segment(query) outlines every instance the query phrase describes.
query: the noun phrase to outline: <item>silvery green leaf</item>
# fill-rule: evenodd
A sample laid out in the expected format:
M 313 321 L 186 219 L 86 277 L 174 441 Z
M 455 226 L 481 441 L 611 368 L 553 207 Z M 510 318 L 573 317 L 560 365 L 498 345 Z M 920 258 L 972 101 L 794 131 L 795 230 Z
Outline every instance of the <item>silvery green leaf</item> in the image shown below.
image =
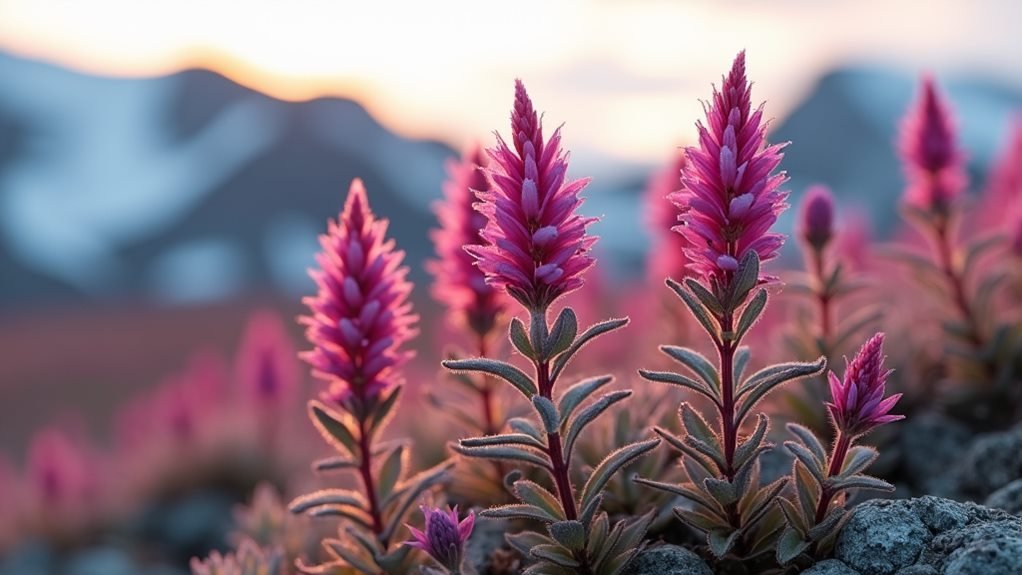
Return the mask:
M 390 498 L 405 467 L 407 458 L 405 457 L 406 453 L 403 446 L 399 446 L 390 452 L 386 457 L 381 465 L 377 478 L 377 490 L 380 498 L 384 505 Z
M 358 463 L 349 457 L 341 456 L 336 456 L 320 459 L 315 461 L 312 466 L 313 470 L 317 472 L 323 472 L 355 468 L 358 467 Z
M 776 558 L 779 564 L 783 566 L 791 562 L 808 549 L 811 544 L 809 541 L 805 541 L 799 533 L 793 529 L 787 528 L 782 533 L 777 543 Z
M 685 287 L 669 278 L 665 281 L 670 288 L 686 305 L 692 314 L 715 343 L 720 342 L 720 337 L 719 330 L 710 314 L 697 297 L 688 291 Z
M 784 444 L 785 448 L 797 458 L 806 468 L 819 486 L 823 485 L 826 478 L 826 473 L 822 467 L 824 463 L 816 459 L 812 452 L 800 443 L 792 441 L 786 441 Z
M 311 517 L 317 518 L 322 517 L 340 517 L 348 520 L 369 530 L 372 521 L 368 513 L 350 506 L 336 505 L 323 505 L 321 506 L 312 508 L 306 513 Z
M 556 380 L 572 358 L 579 350 L 596 337 L 625 326 L 629 321 L 628 317 L 627 318 L 613 319 L 600 322 L 588 328 L 579 336 L 575 340 L 566 351 L 559 355 L 554 361 L 551 373 L 551 379 Z
M 684 375 L 672 372 L 639 369 L 638 371 L 641 377 L 650 381 L 675 385 L 694 391 L 708 398 L 719 406 L 721 401 L 716 392 L 704 383 Z
M 378 571 L 379 567 L 363 552 L 355 548 L 348 543 L 339 539 L 323 539 L 323 545 L 328 549 L 349 564 L 359 570 L 365 573 L 373 573 Z
M 785 497 L 778 497 L 777 502 L 780 509 L 786 520 L 787 525 L 798 532 L 804 538 L 807 536 L 809 528 L 808 522 L 812 521 L 813 518 L 807 518 L 803 516 L 802 512 L 795 504 Z
M 593 393 L 607 384 L 614 380 L 612 375 L 604 375 L 585 379 L 571 386 L 562 394 L 558 404 L 558 411 L 560 415 L 560 424 L 565 423 L 580 404 Z
M 594 497 L 600 493 L 616 472 L 638 458 L 652 450 L 660 444 L 660 439 L 650 439 L 645 441 L 635 443 L 618 448 L 601 461 L 590 475 L 581 492 L 580 502 L 583 507 Z
M 766 307 L 767 299 L 767 291 L 764 289 L 760 289 L 744 308 L 739 319 L 736 330 L 735 341 L 741 341 L 747 332 L 756 322 L 760 317 Z
M 716 296 L 702 285 L 693 279 L 688 278 L 683 281 L 688 288 L 709 311 L 719 316 L 724 314 L 724 310 L 723 305 Z
M 858 474 L 865 470 L 876 460 L 879 454 L 875 448 L 868 446 L 861 445 L 852 447 L 849 451 L 840 472 L 840 476 L 849 476 Z
M 532 403 L 542 422 L 545 430 L 548 434 L 552 434 L 558 431 L 560 420 L 556 407 L 550 399 L 539 395 L 532 396 Z
M 583 429 L 614 404 L 628 397 L 633 393 L 629 390 L 621 390 L 608 393 L 602 396 L 596 401 L 588 406 L 578 413 L 571 421 L 568 426 L 568 430 L 565 436 L 565 444 L 564 453 L 565 461 L 569 460 L 576 440 Z
M 610 523 L 606 512 L 600 512 L 594 519 L 590 520 L 588 533 L 589 531 L 587 546 L 587 555 L 591 557 L 595 556 L 601 547 L 605 545 L 610 532 Z
M 847 513 L 843 508 L 837 507 L 830 511 L 826 516 L 823 521 L 813 527 L 809 531 L 809 536 L 812 541 L 819 541 L 834 533 L 841 524 Z
M 523 504 L 511 504 L 501 506 L 493 507 L 483 510 L 480 514 L 481 516 L 500 519 L 528 519 L 540 521 L 544 523 L 550 523 L 561 519 L 552 515 L 542 508 L 533 505 Z
M 700 506 L 708 513 L 719 516 L 723 519 L 723 511 L 720 507 L 717 501 L 701 490 L 694 489 L 687 484 L 677 484 L 661 482 L 637 477 L 633 480 L 643 485 L 677 495 L 686 499 Z
M 667 355 L 685 366 L 691 370 L 711 389 L 718 393 L 720 389 L 720 377 L 712 363 L 704 356 L 698 352 L 688 348 L 669 345 L 661 345 L 660 350 Z
M 859 474 L 846 477 L 831 477 L 832 482 L 831 485 L 833 489 L 839 489 L 843 490 L 850 489 L 866 489 L 880 491 L 894 491 L 894 486 L 883 480 L 875 477 Z
M 577 334 L 578 325 L 576 316 L 572 308 L 564 307 L 555 322 L 546 341 L 548 349 L 544 349 L 544 357 L 548 358 L 555 357 L 569 348 L 574 341 Z
M 700 532 L 707 533 L 717 528 L 728 527 L 727 522 L 698 510 L 693 510 L 676 507 L 673 510 L 677 518 L 690 527 Z
M 540 485 L 530 480 L 523 480 L 516 481 L 512 488 L 516 496 L 524 503 L 538 507 L 544 510 L 549 516 L 560 519 L 564 519 L 564 512 L 561 504 L 558 498 L 548 490 Z
M 579 519 L 583 524 L 589 526 L 592 530 L 593 519 L 602 504 L 603 498 L 603 494 L 600 494 L 592 499 L 589 503 L 583 506 L 579 514 Z
M 529 340 L 524 324 L 519 318 L 516 317 L 511 319 L 509 331 L 511 340 L 515 348 L 525 357 L 529 359 L 535 359 L 535 353 Z
M 703 489 L 724 507 L 735 502 L 738 500 L 738 495 L 730 482 L 725 479 L 721 479 L 710 477 L 703 480 Z
M 751 357 L 751 352 L 749 346 L 742 346 L 737 349 L 734 355 L 734 360 L 733 377 L 735 381 L 741 381 L 745 370 Z
M 529 550 L 538 545 L 553 544 L 553 540 L 547 536 L 533 531 L 526 530 L 513 534 L 509 533 L 505 535 L 506 541 L 515 549 L 524 556 L 528 556 Z
M 723 558 L 732 548 L 740 533 L 739 531 L 732 528 L 718 528 L 707 531 L 707 542 L 712 553 L 718 558 Z
M 735 451 L 734 460 L 734 465 L 737 469 L 741 469 L 747 463 L 753 459 L 756 454 L 760 452 L 760 447 L 762 443 L 769 426 L 769 420 L 767 416 L 763 414 L 757 414 L 757 424 L 752 434 L 739 444 Z
M 398 385 L 393 387 L 391 391 L 384 396 L 382 400 L 371 413 L 369 421 L 369 428 L 370 434 L 379 430 L 388 419 L 392 412 L 401 393 L 403 386 Z
M 793 465 L 796 494 L 804 517 L 815 517 L 815 511 L 821 496 L 821 492 L 820 487 L 815 478 L 800 461 L 796 461 Z
M 380 537 L 389 541 L 397 528 L 401 526 L 405 516 L 411 508 L 413 504 L 417 502 L 425 491 L 449 480 L 449 470 L 456 463 L 452 460 L 447 460 L 407 478 L 396 487 L 390 503 L 385 505 L 386 525 Z
M 309 403 L 309 413 L 314 426 L 324 439 L 337 450 L 354 458 L 358 453 L 358 444 L 352 432 L 344 421 L 346 417 L 327 407 L 318 401 L 312 399 Z
M 456 445 L 452 447 L 456 452 L 467 457 L 480 458 L 499 460 L 519 461 L 547 469 L 550 469 L 549 461 L 544 457 L 534 452 L 521 448 L 505 445 L 501 445 L 478 447 L 471 448 L 461 445 Z
M 540 545 L 535 547 L 530 550 L 530 555 L 536 558 L 551 562 L 559 566 L 569 568 L 575 568 L 581 565 L 571 554 L 569 550 L 560 545 L 553 545 Z
M 698 412 L 696 412 L 688 402 L 682 402 L 679 407 L 679 416 L 684 426 L 686 432 L 700 441 L 709 445 L 719 452 L 721 446 L 717 436 Z
M 789 477 L 782 477 L 771 483 L 764 486 L 758 490 L 754 496 L 750 499 L 752 503 L 748 507 L 743 513 L 746 528 L 753 526 L 766 515 L 778 494 L 782 491 L 787 484 Z
M 471 448 L 498 445 L 519 445 L 536 449 L 545 449 L 545 445 L 538 441 L 531 435 L 523 433 L 510 433 L 461 439 L 460 444 L 465 447 Z
M 580 551 L 585 548 L 586 536 L 585 529 L 582 523 L 577 520 L 566 520 L 548 524 L 548 531 L 553 539 L 564 547 L 572 551 Z
M 363 496 L 359 493 L 355 491 L 344 489 L 325 489 L 300 496 L 291 501 L 288 508 L 291 513 L 297 514 L 322 505 L 332 505 L 349 506 L 361 509 L 366 509 L 367 505 Z
M 805 447 L 809 449 L 817 460 L 822 462 L 827 460 L 827 454 L 823 445 L 813 432 L 808 428 L 796 423 L 786 423 L 787 430 L 797 437 Z
M 524 373 L 514 366 L 508 363 L 486 358 L 473 358 L 458 360 L 446 360 L 441 363 L 448 369 L 455 371 L 472 371 L 486 373 L 499 377 L 509 383 L 526 397 L 530 398 L 538 393 L 534 382 Z
M 514 432 L 526 434 L 534 438 L 538 443 L 542 444 L 544 437 L 540 430 L 536 428 L 530 420 L 524 418 L 516 417 L 508 420 L 508 425 Z
M 824 370 L 826 366 L 826 359 L 823 355 L 814 362 L 809 363 L 799 362 L 794 362 L 772 366 L 759 371 L 748 379 L 738 390 L 738 397 L 745 395 L 740 404 L 735 421 L 740 424 L 756 404 L 771 390 L 784 383 L 800 378 L 817 374 Z
M 680 451 L 687 456 L 682 458 L 683 465 L 687 465 L 687 462 L 691 460 L 697 463 L 699 467 L 705 471 L 698 479 L 690 476 L 693 482 L 700 482 L 704 476 L 714 475 L 717 470 L 713 461 L 696 450 L 685 444 L 684 440 L 659 427 L 653 427 L 654 432 L 666 441 L 672 447 Z
M 729 305 L 730 309 L 737 309 L 745 299 L 750 291 L 756 286 L 759 281 L 760 264 L 758 254 L 755 250 L 749 250 L 742 259 L 731 284 L 731 289 Z

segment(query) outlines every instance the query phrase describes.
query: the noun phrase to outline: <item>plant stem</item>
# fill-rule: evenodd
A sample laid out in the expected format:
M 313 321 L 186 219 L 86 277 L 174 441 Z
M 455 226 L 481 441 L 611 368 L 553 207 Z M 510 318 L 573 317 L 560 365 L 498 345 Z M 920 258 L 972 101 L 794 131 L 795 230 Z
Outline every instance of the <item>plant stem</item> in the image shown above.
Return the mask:
M 827 284 L 824 250 L 813 247 L 811 250 L 812 254 L 813 270 L 817 283 L 816 295 L 818 301 L 821 337 L 824 346 L 829 348 L 829 341 L 832 330 L 831 311 L 830 306 L 831 300 L 831 296 L 829 288 Z
M 366 426 L 366 420 L 363 416 L 358 418 L 359 427 L 360 473 L 368 501 L 370 514 L 372 521 L 372 530 L 379 537 L 384 528 L 372 474 L 372 455 L 368 432 Z M 382 546 L 386 549 L 388 541 L 381 539 Z
M 734 419 L 735 411 L 733 366 L 736 343 L 728 337 L 724 337 L 718 348 L 720 364 L 722 395 L 722 402 L 720 412 L 724 450 L 724 458 L 726 466 L 724 473 L 729 481 L 734 480 L 735 470 L 733 463 L 737 440 L 737 423 Z M 721 318 L 721 328 L 724 335 L 733 332 L 733 311 L 725 311 Z
M 563 450 L 559 432 L 547 434 L 547 452 L 552 464 L 552 475 L 558 490 L 558 494 L 565 512 L 566 519 L 571 520 L 577 519 L 577 511 L 571 486 L 568 470 L 568 466 L 564 460 Z M 546 361 L 536 362 L 537 381 L 541 396 L 551 400 L 553 384 L 549 376 L 549 363 Z
M 495 414 L 494 397 L 494 387 L 490 378 L 484 375 L 479 391 L 483 414 L 483 435 L 494 435 L 500 433 L 500 427 L 497 423 Z M 487 334 L 479 334 L 478 345 L 479 356 L 484 358 L 488 357 Z M 494 461 L 493 464 L 497 477 L 498 484 L 500 484 L 505 476 L 507 471 L 502 461 Z
M 852 444 L 852 438 L 843 432 L 838 431 L 837 441 L 835 443 L 827 473 L 827 478 L 840 474 L 842 469 L 848 452 Z M 821 487 L 821 497 L 816 512 L 815 522 L 818 524 L 825 518 L 829 505 L 833 498 L 837 493 L 825 486 Z
M 967 337 L 971 344 L 978 349 L 983 347 L 984 343 L 975 314 L 970 305 L 965 292 L 964 279 L 955 268 L 952 254 L 953 248 L 950 234 L 948 217 L 940 217 L 934 226 L 936 248 L 939 264 L 950 288 L 953 302 L 966 324 Z

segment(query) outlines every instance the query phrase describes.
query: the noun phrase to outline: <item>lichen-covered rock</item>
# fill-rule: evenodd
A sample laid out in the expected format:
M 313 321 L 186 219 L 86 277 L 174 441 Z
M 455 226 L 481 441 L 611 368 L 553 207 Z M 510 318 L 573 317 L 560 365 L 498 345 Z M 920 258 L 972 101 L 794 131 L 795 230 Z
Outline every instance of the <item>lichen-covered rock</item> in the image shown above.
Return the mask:
M 699 556 L 685 548 L 673 545 L 663 545 L 647 549 L 635 557 L 629 564 L 623 575 L 713 575 L 713 571 Z
M 873 500 L 859 506 L 839 536 L 836 547 L 836 557 L 861 575 L 1019 575 L 1022 571 L 1022 518 L 1000 510 L 928 496 L 909 500 Z
M 836 559 L 829 559 L 817 563 L 808 569 L 802 572 L 802 575 L 862 575 L 858 572 L 841 561 Z
M 908 507 L 893 501 L 870 501 L 858 507 L 842 530 L 835 549 L 837 558 L 863 575 L 891 575 L 897 570 L 915 563 L 931 535 L 923 521 Z
M 1018 479 L 995 491 L 989 496 L 984 503 L 985 506 L 1003 510 L 1016 515 L 1022 514 L 1022 479 Z
M 972 435 L 966 427 L 947 417 L 933 412 L 915 415 L 901 425 L 897 443 L 897 455 L 903 465 L 904 473 L 915 489 L 927 494 L 949 497 L 956 495 L 958 480 L 948 471 L 955 469 L 963 451 L 967 449 Z M 895 450 L 882 450 L 884 454 Z
M 1008 431 L 982 435 L 973 442 L 956 468 L 960 470 L 958 474 L 958 480 L 962 491 L 978 498 L 984 498 L 1022 476 L 1022 427 L 1017 427 Z

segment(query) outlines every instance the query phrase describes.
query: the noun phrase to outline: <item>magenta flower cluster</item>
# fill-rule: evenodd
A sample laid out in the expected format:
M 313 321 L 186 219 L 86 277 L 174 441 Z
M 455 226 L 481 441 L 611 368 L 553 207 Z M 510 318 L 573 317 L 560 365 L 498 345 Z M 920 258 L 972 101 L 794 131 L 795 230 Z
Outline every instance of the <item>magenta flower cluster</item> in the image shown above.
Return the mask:
M 444 510 L 423 505 L 420 508 L 424 516 L 424 531 L 406 524 L 413 538 L 405 543 L 410 546 L 424 551 L 449 571 L 458 571 L 463 557 L 464 547 L 474 528 L 475 520 L 475 515 L 472 511 L 463 519 L 459 520 L 457 506 Z
M 399 382 L 395 369 L 412 355 L 401 347 L 416 334 L 413 326 L 417 319 L 407 301 L 412 286 L 405 278 L 409 270 L 401 265 L 405 253 L 396 249 L 393 240 L 385 240 L 387 221 L 376 219 L 370 209 L 362 182 L 356 179 L 352 182 L 343 212 L 337 222 L 330 221 L 327 233 L 319 237 L 323 251 L 316 257 L 320 268 L 311 272 L 319 293 L 304 300 L 312 313 L 301 320 L 307 327 L 307 337 L 314 347 L 301 355 L 313 368 L 313 374 L 330 385 L 325 398 L 343 405 L 354 399 L 365 401 L 373 399 L 384 389 Z
M 803 240 L 811 247 L 818 250 L 826 246 L 834 236 L 834 215 L 835 209 L 833 196 L 827 186 L 817 185 L 808 189 L 801 205 L 799 221 L 799 232 Z
M 886 379 L 892 371 L 884 369 L 884 360 L 883 349 L 884 333 L 878 333 L 865 343 L 852 360 L 848 362 L 843 380 L 839 379 L 832 371 L 828 375 L 832 402 L 826 404 L 838 430 L 853 438 L 864 434 L 881 425 L 903 419 L 903 415 L 891 415 L 890 411 L 901 397 L 900 393 L 885 397 Z
M 481 234 L 487 245 L 468 247 L 490 284 L 502 289 L 528 309 L 535 311 L 547 309 L 554 300 L 580 287 L 583 282 L 581 274 L 595 263 L 589 252 L 597 238 L 587 235 L 587 227 L 596 219 L 581 216 L 576 212 L 582 201 L 579 195 L 589 179 L 567 180 L 568 155 L 561 150 L 559 128 L 548 140 L 544 140 L 541 121 L 521 81 L 517 81 L 515 99 L 511 120 L 512 128 L 511 147 L 498 134 L 498 145 L 487 151 L 494 162 L 487 171 L 493 188 L 479 194 L 481 202 L 475 206 L 489 219 Z
M 682 190 L 670 196 L 680 211 L 680 225 L 675 228 L 686 240 L 691 269 L 707 281 L 712 278 L 722 283 L 736 270 L 747 252 L 756 251 L 761 262 L 774 258 L 783 242 L 783 235 L 768 231 L 784 208 L 787 194 L 779 188 L 787 179 L 783 173 L 773 173 L 783 157 L 783 144 L 766 146 L 762 105 L 754 111 L 751 106 L 751 87 L 745 75 L 745 54 L 740 52 L 719 91 L 715 89 L 712 100 L 706 111 L 706 124 L 698 122 L 699 146 L 687 148 L 687 162 L 682 172 Z
M 905 199 L 908 204 L 917 208 L 943 214 L 951 202 L 959 196 L 966 186 L 965 157 L 957 147 L 955 127 L 947 106 L 938 90 L 932 77 L 927 76 L 923 80 L 919 97 L 903 121 L 900 142 L 900 148 L 909 184 L 905 193 Z

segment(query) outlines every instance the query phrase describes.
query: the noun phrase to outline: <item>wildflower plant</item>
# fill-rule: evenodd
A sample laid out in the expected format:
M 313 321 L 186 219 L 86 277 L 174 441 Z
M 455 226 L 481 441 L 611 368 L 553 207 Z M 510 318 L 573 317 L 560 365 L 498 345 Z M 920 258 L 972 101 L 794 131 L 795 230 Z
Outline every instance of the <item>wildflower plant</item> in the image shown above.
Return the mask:
M 353 180 L 340 220 L 330 223 L 328 232 L 319 238 L 323 249 L 317 258 L 320 268 L 311 273 L 319 292 L 305 300 L 311 314 L 302 318 L 312 350 L 301 355 L 312 367 L 313 375 L 328 385 L 319 400 L 309 401 L 308 408 L 314 426 L 339 455 L 314 462 L 316 472 L 354 472 L 362 489 L 325 489 L 296 498 L 289 506 L 293 513 L 306 512 L 313 516 L 336 516 L 343 519 L 340 538 L 323 540 L 323 546 L 333 559 L 315 569 L 350 567 L 366 573 L 406 573 L 411 566 L 410 547 L 391 544 L 416 500 L 427 490 L 445 479 L 447 463 L 408 477 L 408 445 L 402 441 L 379 441 L 380 434 L 394 413 L 402 387 L 399 368 L 411 355 L 403 347 L 414 335 L 416 318 L 407 299 L 412 287 L 405 277 L 409 269 L 401 265 L 404 254 L 385 236 L 388 222 L 376 218 L 370 209 L 362 182 Z
M 533 367 L 532 377 L 510 363 L 487 358 L 444 361 L 449 370 L 490 374 L 507 382 L 531 402 L 536 418 L 512 418 L 509 433 L 462 439 L 456 449 L 460 454 L 540 468 L 551 477 L 552 490 L 513 471 L 505 480 L 521 503 L 489 508 L 480 514 L 489 517 L 534 520 L 546 525 L 545 532 L 528 531 L 508 536 L 508 541 L 534 562 L 525 573 L 609 575 L 620 572 L 640 549 L 652 513 L 611 524 L 606 513 L 600 511 L 603 490 L 615 473 L 654 448 L 660 440 L 652 439 L 623 446 L 606 456 L 592 471 L 581 489 L 572 484 L 570 472 L 578 439 L 590 424 L 611 407 L 631 395 L 631 391 L 611 391 L 585 406 L 587 400 L 613 380 L 611 376 L 588 377 L 555 395 L 568 364 L 584 346 L 595 338 L 626 325 L 627 318 L 600 322 L 579 333 L 576 314 L 569 306 L 560 310 L 552 324 L 548 321 L 555 301 L 582 286 L 582 274 L 595 262 L 589 251 L 596 239 L 586 233 L 593 220 L 577 214 L 586 180 L 566 180 L 568 157 L 560 148 L 560 129 L 545 140 L 540 120 L 521 81 L 516 83 L 510 144 L 498 135 L 497 146 L 488 151 L 492 162 L 487 174 L 492 187 L 481 194 L 477 207 L 488 219 L 481 234 L 487 245 L 468 247 L 489 282 L 517 301 L 528 315 L 529 326 L 516 317 L 510 323 L 510 343 Z
M 777 543 L 776 557 L 781 566 L 791 563 L 804 554 L 822 557 L 832 546 L 837 533 L 850 516 L 843 503 L 846 492 L 852 489 L 865 489 L 893 491 L 894 487 L 885 481 L 862 473 L 878 456 L 877 449 L 864 445 L 855 445 L 856 441 L 879 426 L 905 418 L 889 413 L 902 394 L 885 397 L 885 383 L 891 371 L 884 368 L 883 344 L 884 334 L 878 333 L 865 343 L 853 359 L 847 365 L 843 379 L 839 379 L 832 371 L 828 373 L 831 402 L 826 404 L 837 436 L 829 455 L 820 440 L 806 427 L 793 423 L 787 425 L 788 430 L 796 437 L 796 441 L 786 441 L 784 446 L 794 457 L 793 474 L 795 489 L 791 499 L 780 497 L 778 501 L 787 524 Z
M 820 372 L 827 362 L 823 357 L 812 363 L 789 363 L 771 366 L 745 377 L 751 352 L 740 343 L 765 309 L 769 295 L 763 285 L 774 280 L 761 274 L 760 263 L 775 257 L 784 237 L 768 231 L 785 205 L 786 192 L 779 189 L 786 179 L 783 173 L 773 173 L 782 158 L 782 145 L 766 145 L 762 107 L 752 110 L 743 52 L 737 56 L 719 91 L 715 89 L 711 102 L 706 105 L 706 124 L 698 123 L 699 146 L 686 149 L 687 161 L 681 175 L 682 189 L 671 197 L 679 210 L 677 231 L 686 241 L 686 251 L 693 274 L 682 283 L 668 279 L 667 284 L 685 304 L 712 342 L 718 356 L 717 365 L 693 349 L 664 344 L 660 349 L 692 374 L 639 370 L 645 379 L 684 387 L 708 400 L 716 413 L 715 426 L 686 401 L 679 406 L 682 429 L 680 437 L 658 427 L 654 430 L 670 445 L 679 451 L 688 480 L 680 485 L 644 478 L 637 479 L 643 484 L 679 495 L 692 502 L 692 507 L 675 507 L 675 513 L 684 523 L 704 534 L 713 556 L 751 557 L 769 551 L 782 524 L 773 502 L 786 486 L 787 477 L 761 486 L 759 456 L 772 446 L 766 441 L 768 418 L 757 413 L 754 429 L 746 435 L 742 432 L 756 405 L 780 384 Z
M 225 555 L 215 551 L 205 560 L 193 558 L 190 565 L 193 575 L 282 575 L 286 573 L 285 568 L 284 553 L 279 549 L 263 550 L 251 540 L 246 540 L 241 543 L 236 551 Z
M 424 505 L 421 508 L 424 518 L 424 531 L 408 525 L 413 538 L 405 543 L 425 552 L 452 575 L 461 574 L 465 545 L 473 530 L 476 516 L 472 511 L 463 519 L 459 519 L 457 507 L 450 508 L 446 511 Z

